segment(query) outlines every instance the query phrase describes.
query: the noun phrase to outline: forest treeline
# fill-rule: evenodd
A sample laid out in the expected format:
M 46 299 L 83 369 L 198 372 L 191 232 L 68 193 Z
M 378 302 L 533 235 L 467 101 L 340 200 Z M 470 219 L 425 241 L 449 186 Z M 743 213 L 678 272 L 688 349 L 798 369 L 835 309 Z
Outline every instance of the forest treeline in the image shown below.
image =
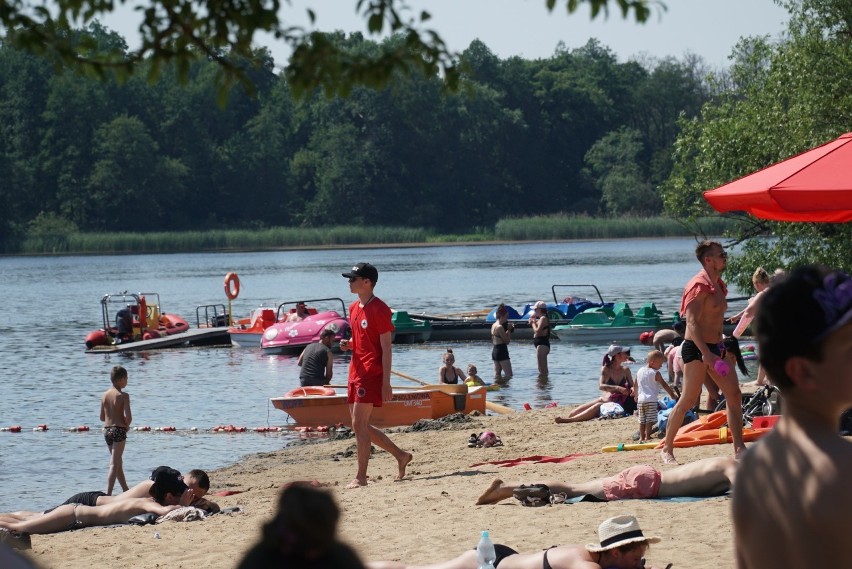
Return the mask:
M 264 65 L 247 69 L 257 90 L 253 97 L 233 88 L 223 107 L 218 104 L 220 67 L 202 58 L 180 74 L 173 69 L 161 70 L 158 81 L 149 84 L 143 71 L 122 83 L 57 71 L 44 59 L 0 43 L 0 240 L 8 251 L 34 233 L 191 231 L 367 225 L 424 228 L 430 231 L 461 234 L 493 227 L 500 219 L 557 214 L 603 216 L 659 215 L 663 208 L 656 187 L 670 175 L 679 117 L 694 117 L 711 97 L 704 61 L 697 57 L 620 62 L 610 49 L 593 40 L 579 49 L 557 48 L 549 59 L 498 58 L 484 43 L 475 40 L 461 55 L 463 78 L 460 91 L 447 93 L 440 78 L 414 73 L 380 91 L 355 87 L 346 99 L 317 94 L 296 100 L 265 49 L 256 53 Z M 101 49 L 127 52 L 124 38 L 96 23 L 77 33 L 95 40 Z M 360 34 L 332 34 L 333 40 L 354 53 L 380 47 Z

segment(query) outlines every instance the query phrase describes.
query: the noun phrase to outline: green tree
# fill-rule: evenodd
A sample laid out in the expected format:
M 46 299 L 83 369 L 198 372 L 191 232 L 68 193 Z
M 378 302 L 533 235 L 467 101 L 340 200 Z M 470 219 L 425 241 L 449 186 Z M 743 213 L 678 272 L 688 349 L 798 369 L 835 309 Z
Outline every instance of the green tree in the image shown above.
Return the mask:
M 702 196 L 703 192 L 804 151 L 852 130 L 852 76 L 847 72 L 852 66 L 852 6 L 847 0 L 803 0 L 784 3 L 791 12 L 787 39 L 775 45 L 762 37 L 742 40 L 735 51 L 735 61 L 731 71 L 732 88 L 720 94 L 718 99 L 704 106 L 699 119 L 682 121 L 682 133 L 675 145 L 673 173 L 661 188 L 666 210 L 673 216 L 691 219 L 712 211 Z M 776 223 L 753 219 L 746 229 L 731 237 L 737 242 L 748 241 L 740 260 L 732 260 L 731 271 L 737 284 L 747 291 L 749 275 L 756 264 L 787 268 L 809 262 L 819 262 L 852 270 L 851 225 Z
M 95 161 L 86 185 L 91 217 L 105 224 L 113 220 L 121 229 L 129 231 L 154 231 L 179 226 L 173 218 L 184 189 L 183 184 L 187 171 L 178 161 L 166 159 L 159 154 L 157 145 L 142 122 L 138 118 L 123 116 L 115 119 L 99 128 L 95 135 Z M 102 226 L 95 229 L 114 228 Z
M 227 0 L 209 0 L 200 11 L 192 0 L 150 0 L 145 9 L 135 12 L 139 15 L 140 49 L 128 53 L 119 46 L 106 50 L 93 37 L 78 37 L 70 31 L 72 24 L 82 21 L 84 25 L 113 10 L 113 3 L 94 0 L 57 0 L 51 8 L 32 9 L 22 0 L 0 0 L 0 28 L 6 28 L 8 42 L 54 59 L 59 65 L 68 65 L 102 77 L 111 72 L 122 80 L 132 73 L 140 62 L 149 59 L 154 64 L 146 69 L 155 76 L 163 64 L 174 63 L 181 77 L 186 76 L 193 61 L 203 58 L 217 62 L 222 67 L 221 84 L 226 87 L 240 79 L 248 86 L 254 85 L 238 60 L 257 61 L 253 43 L 257 34 L 266 33 L 290 46 L 292 54 L 286 73 L 291 85 L 297 92 L 308 92 L 321 85 L 329 93 L 346 94 L 355 85 L 383 86 L 389 82 L 397 71 L 421 70 L 429 77 L 440 71 L 450 85 L 454 85 L 459 77 L 455 54 L 450 52 L 437 31 L 425 27 L 431 16 L 426 10 L 416 13 L 402 0 L 356 0 L 355 7 L 371 34 L 396 33 L 405 38 L 404 42 L 384 45 L 379 53 L 354 55 L 343 49 L 326 35 L 288 24 L 280 0 L 260 0 L 238 3 Z M 584 4 L 590 5 L 592 18 L 607 13 L 613 3 L 625 18 L 632 16 L 641 23 L 648 18 L 654 5 L 664 9 L 664 5 L 656 0 L 565 0 L 564 7 L 571 14 Z M 544 0 L 548 9 L 554 10 L 558 0 Z M 318 20 L 315 10 L 307 9 L 310 22 Z
M 636 130 L 623 127 L 606 135 L 594 144 L 586 154 L 585 159 L 591 170 L 601 194 L 605 212 L 612 216 L 628 214 L 652 214 L 659 213 L 661 206 L 659 198 L 652 188 L 639 160 L 643 150 L 641 134 Z

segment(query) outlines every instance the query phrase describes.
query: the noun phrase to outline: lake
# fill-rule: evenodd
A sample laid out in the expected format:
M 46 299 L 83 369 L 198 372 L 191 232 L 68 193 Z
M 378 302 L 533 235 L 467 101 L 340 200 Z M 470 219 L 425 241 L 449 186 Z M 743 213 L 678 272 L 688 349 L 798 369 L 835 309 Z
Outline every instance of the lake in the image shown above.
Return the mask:
M 176 349 L 127 354 L 84 354 L 83 339 L 88 332 L 101 327 L 100 299 L 104 294 L 125 291 L 159 293 L 163 311 L 179 314 L 194 324 L 196 305 L 226 302 L 222 278 L 229 270 L 239 274 L 242 292 L 232 305 L 235 317 L 245 316 L 261 303 L 332 297 L 353 301 L 342 273 L 361 260 L 373 263 L 381 271 L 376 293 L 393 308 L 432 314 L 492 308 L 501 301 L 518 308 L 537 299 L 552 301 L 551 285 L 596 283 L 606 300 L 626 301 L 635 307 L 650 300 L 666 313 L 677 311 L 683 285 L 698 269 L 692 238 L 425 247 L 195 254 L 0 258 L 5 287 L 0 313 L 4 377 L 0 386 L 0 427 L 22 425 L 22 433 L 0 432 L 0 511 L 47 508 L 79 491 L 105 489 L 108 455 L 98 419 L 101 394 L 109 387 L 109 371 L 115 364 L 127 367 L 134 426 L 177 427 L 177 432 L 130 432 L 124 456 L 124 470 L 131 485 L 147 477 L 154 467 L 165 463 L 186 472 L 192 468 L 212 469 L 239 461 L 244 455 L 283 448 L 299 434 L 215 434 L 207 431 L 217 425 L 260 426 L 287 425 L 287 415 L 271 407 L 268 400 L 298 386 L 298 367 L 293 356 L 265 356 L 258 350 L 225 347 Z M 490 393 L 488 399 L 520 410 L 525 402 L 535 407 L 554 401 L 564 404 L 583 402 L 597 395 L 597 375 L 606 346 L 554 342 L 549 361 L 551 376 L 545 381 L 538 380 L 532 341 L 520 341 L 509 346 L 515 375 L 506 389 Z M 435 382 L 445 348 L 453 347 L 459 367 L 475 362 L 484 378 L 491 376 L 490 344 L 483 342 L 394 345 L 393 369 L 429 382 Z M 335 382 L 345 382 L 347 359 L 338 355 L 335 361 Z M 68 428 L 89 425 L 90 432 L 68 432 Z M 39 424 L 48 424 L 46 432 L 33 432 Z M 395 377 L 394 384 L 413 385 Z M 646 350 L 633 349 L 640 358 Z

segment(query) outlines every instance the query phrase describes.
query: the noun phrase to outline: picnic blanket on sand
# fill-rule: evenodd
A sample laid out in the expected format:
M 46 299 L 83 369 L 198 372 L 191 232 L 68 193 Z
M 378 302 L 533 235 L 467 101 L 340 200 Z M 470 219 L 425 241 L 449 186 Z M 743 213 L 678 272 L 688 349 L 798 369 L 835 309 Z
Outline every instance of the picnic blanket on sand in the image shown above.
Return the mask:
M 535 455 L 511 459 L 497 460 L 471 464 L 470 467 L 475 467 L 485 465 L 496 465 L 502 467 L 508 467 L 517 466 L 523 464 L 550 463 L 566 463 L 581 457 L 590 456 L 598 453 L 577 453 L 559 457 L 543 455 Z

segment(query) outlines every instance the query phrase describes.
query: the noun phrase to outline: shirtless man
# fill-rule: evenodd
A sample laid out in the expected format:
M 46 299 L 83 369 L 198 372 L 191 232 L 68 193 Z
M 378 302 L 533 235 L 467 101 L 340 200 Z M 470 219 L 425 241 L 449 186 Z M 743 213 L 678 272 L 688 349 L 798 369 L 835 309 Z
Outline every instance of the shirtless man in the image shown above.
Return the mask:
M 532 553 L 518 553 L 505 545 L 495 545 L 497 557 L 494 567 L 501 569 L 540 569 L 549 567 L 554 569 L 640 569 L 644 567 L 644 557 L 649 545 L 661 541 L 656 537 L 645 537 L 635 517 L 631 516 L 618 516 L 604 521 L 599 527 L 599 543 L 584 546 L 574 545 L 563 545 Z M 407 565 L 403 563 L 383 561 L 366 563 L 369 569 L 478 569 L 477 552 L 473 548 L 450 560 L 426 566 Z
M 687 412 L 699 398 L 704 380 L 708 374 L 726 397 L 727 405 L 728 426 L 731 434 L 735 457 L 745 450 L 743 439 L 742 397 L 736 373 L 731 370 L 725 375 L 718 374 L 714 366 L 721 358 L 721 348 L 727 289 L 720 276 L 726 267 L 727 255 L 720 243 L 713 241 L 703 241 L 696 247 L 696 256 L 703 269 L 689 281 L 684 290 L 680 311 L 686 322 L 686 330 L 681 348 L 684 373 L 682 395 L 670 413 L 661 457 L 664 464 L 678 464 L 672 452 L 674 440 Z
M 852 277 L 842 272 L 816 267 L 802 267 L 769 288 L 762 298 L 755 318 L 760 360 L 769 378 L 783 393 L 783 414 L 772 431 L 752 446 L 739 467 L 738 484 L 734 491 L 732 505 L 737 565 L 740 569 L 787 569 L 807 567 L 849 567 L 849 506 L 852 502 L 852 442 L 838 434 L 841 413 L 852 406 Z
M 158 472 L 150 488 L 150 496 L 146 498 L 129 498 L 115 501 L 102 506 L 89 506 L 78 504 L 69 504 L 60 506 L 46 514 L 22 521 L 9 521 L 0 518 L 0 528 L 22 535 L 56 533 L 86 527 L 124 523 L 133 516 L 146 513 L 152 513 L 161 516 L 179 507 L 189 505 L 195 496 L 179 476 L 178 472 L 172 469 L 166 469 Z
M 726 493 L 733 485 L 736 462 L 732 458 L 722 457 L 714 457 L 689 463 L 661 472 L 648 465 L 639 465 L 633 466 L 611 477 L 601 478 L 581 483 L 549 481 L 543 483 L 555 494 L 564 494 L 567 499 L 591 494 L 601 500 L 611 501 L 629 499 L 641 499 L 682 496 L 717 496 Z M 506 483 L 498 479 L 493 481 L 489 487 L 477 500 L 476 505 L 495 504 L 513 496 L 513 492 L 521 486 L 520 482 Z

